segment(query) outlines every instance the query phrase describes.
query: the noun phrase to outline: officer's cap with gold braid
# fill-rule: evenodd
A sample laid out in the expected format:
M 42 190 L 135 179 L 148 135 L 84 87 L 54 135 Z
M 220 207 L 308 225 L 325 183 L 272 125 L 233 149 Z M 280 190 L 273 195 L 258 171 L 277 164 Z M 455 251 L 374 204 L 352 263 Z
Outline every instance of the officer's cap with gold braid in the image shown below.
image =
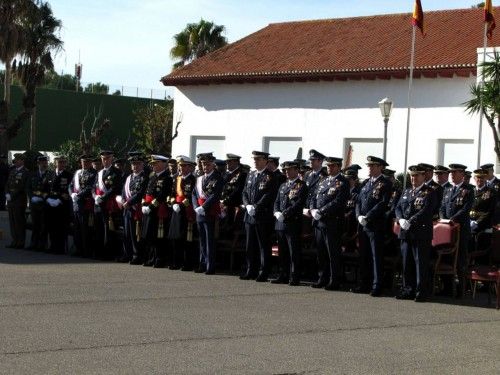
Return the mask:
M 493 170 L 494 168 L 494 164 L 490 163 L 486 164 L 484 164 L 480 166 L 480 170 L 481 169 L 489 171 L 487 170 Z
M 391 169 L 385 168 L 382 172 L 383 175 L 386 176 L 394 176 L 396 172 L 396 171 Z
M 467 168 L 467 166 L 460 164 L 454 163 L 456 164 L 449 164 L 450 173 L 452 171 L 460 171 L 465 172 L 465 171 Z
M 252 151 L 252 157 L 255 158 L 261 158 L 268 159 L 270 154 L 266 152 L 260 151 Z
M 341 165 L 343 160 L 342 158 L 334 157 L 327 157 L 324 159 L 327 165 Z
M 474 176 L 482 178 L 484 178 L 488 176 L 488 170 L 481 168 L 480 168 L 473 171 L 474 175 Z
M 412 175 L 424 174 L 425 172 L 425 168 L 419 164 L 420 165 L 413 165 L 409 167 L 408 168 L 409 174 Z
M 436 165 L 434 168 L 434 172 L 435 174 L 448 173 L 450 172 L 449 168 L 448 168 L 445 166 L 440 165 Z
M 235 160 L 239 161 L 241 158 L 241 156 L 235 154 L 229 153 L 227 154 L 226 155 L 226 161 Z
M 286 161 L 282 163 L 281 166 L 282 169 L 297 168 L 298 170 L 299 166 L 299 163 L 295 161 Z
M 372 156 L 368 156 L 367 159 L 367 165 L 380 165 L 385 167 L 390 165 L 383 159 L 378 157 Z
M 432 171 L 434 170 L 434 166 L 430 164 L 426 163 L 419 163 L 418 165 L 423 168 L 424 168 L 425 171 Z
M 312 148 L 309 152 L 309 160 L 313 160 L 315 159 L 320 160 L 324 160 L 325 159 L 325 155 L 313 149 Z
M 178 165 L 190 165 L 195 166 L 196 164 L 196 162 L 191 159 L 187 156 L 183 155 L 180 155 L 176 157 L 176 158 Z
M 168 157 L 161 155 L 151 155 L 150 163 L 161 162 L 167 163 L 169 159 Z

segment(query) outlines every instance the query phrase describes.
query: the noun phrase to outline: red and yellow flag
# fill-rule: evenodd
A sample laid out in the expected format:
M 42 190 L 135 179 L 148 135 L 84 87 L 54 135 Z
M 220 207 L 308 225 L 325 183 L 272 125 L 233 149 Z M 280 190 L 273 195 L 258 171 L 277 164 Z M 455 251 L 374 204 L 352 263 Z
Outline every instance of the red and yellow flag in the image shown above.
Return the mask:
M 496 27 L 494 15 L 493 11 L 492 0 L 487 0 L 486 2 L 485 0 L 484 11 L 484 20 L 487 25 L 487 36 L 490 40 L 492 37 L 493 31 Z
M 420 0 L 415 0 L 414 9 L 412 19 L 412 24 L 420 29 L 421 33 L 425 36 L 424 27 L 424 15 L 422 7 L 421 2 Z

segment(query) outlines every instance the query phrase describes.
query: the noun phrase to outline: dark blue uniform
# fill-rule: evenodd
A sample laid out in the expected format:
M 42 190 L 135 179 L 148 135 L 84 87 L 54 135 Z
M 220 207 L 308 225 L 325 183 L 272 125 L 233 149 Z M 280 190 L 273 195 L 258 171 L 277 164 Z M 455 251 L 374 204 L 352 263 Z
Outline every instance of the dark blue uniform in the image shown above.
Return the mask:
M 242 195 L 245 184 L 247 173 L 243 171 L 241 166 L 239 166 L 233 171 L 225 173 L 223 178 L 224 184 L 221 200 L 222 205 L 225 212 L 225 218 L 223 222 L 223 233 L 225 237 L 232 238 L 235 230 L 241 229 L 243 218 L 243 212 L 240 208 L 242 201 Z
M 356 184 L 350 191 L 349 197 L 346 204 L 344 219 L 344 226 L 342 243 L 345 247 L 347 251 L 354 251 L 357 247 L 356 241 L 358 229 L 358 221 L 356 215 L 355 209 L 357 200 L 361 189 L 359 183 Z
M 47 227 L 50 244 L 50 251 L 54 253 L 66 253 L 66 248 L 67 238 L 69 231 L 69 227 L 71 220 L 71 201 L 68 190 L 70 184 L 72 179 L 72 174 L 68 170 L 55 171 L 52 175 L 49 181 L 49 192 L 46 200 L 54 200 L 53 205 L 47 205 Z
M 220 211 L 220 199 L 223 187 L 223 181 L 221 175 L 215 170 L 209 175 L 203 175 L 197 178 L 196 187 L 193 191 L 192 198 L 193 208 L 203 207 L 204 211 L 204 215 L 196 214 L 196 219 L 198 226 L 200 241 L 200 245 L 199 270 L 211 274 L 215 273 L 215 259 L 216 255 L 215 232 L 215 222 L 219 219 Z
M 338 288 L 341 277 L 341 267 L 340 263 L 341 249 L 341 237 L 343 232 L 343 228 L 345 208 L 349 197 L 349 184 L 343 175 L 339 174 L 336 176 L 329 176 L 324 178 L 319 184 L 316 190 L 316 194 L 311 201 L 309 209 L 317 209 L 321 217 L 319 220 L 313 219 L 313 225 L 318 255 L 318 271 L 319 278 L 316 286 L 320 287 L 324 286 L 334 289 Z
M 261 172 L 253 171 L 249 173 L 243 193 L 243 202 L 244 206 L 253 205 L 255 209 L 255 214 L 253 217 L 246 212 L 244 218 L 246 233 L 246 263 L 247 261 L 246 274 L 241 278 L 248 279 L 256 277 L 259 269 L 258 281 L 263 281 L 267 280 L 270 269 L 271 246 L 272 247 L 271 237 L 274 225 L 273 208 L 279 186 L 278 182 L 273 173 L 266 169 Z M 258 259 L 260 253 L 260 268 L 258 268 Z
M 30 207 L 32 222 L 32 234 L 29 249 L 42 250 L 46 250 L 48 237 L 47 229 L 46 204 L 45 200 L 47 197 L 50 189 L 49 182 L 52 178 L 54 172 L 49 170 L 41 171 L 39 170 L 31 174 L 30 182 L 28 192 L 28 196 L 30 200 Z
M 287 181 L 280 186 L 274 205 L 274 212 L 281 212 L 284 217 L 283 221 L 276 221 L 275 228 L 277 232 L 280 266 L 280 275 L 278 279 L 295 285 L 298 284 L 300 277 L 300 260 L 301 244 L 302 222 L 302 211 L 305 206 L 307 195 L 307 188 L 305 183 L 298 178 L 293 181 Z
M 406 230 L 401 229 L 398 237 L 401 241 L 401 251 L 403 262 L 403 285 L 402 296 L 406 298 L 423 297 L 428 293 L 428 269 L 431 246 L 433 234 L 433 212 L 435 205 L 435 190 L 424 184 L 418 189 L 406 189 L 402 195 L 395 209 L 395 214 L 397 221 L 404 219 L 410 221 L 410 227 Z
M 433 219 L 438 221 L 439 217 L 439 213 L 443 196 L 444 190 L 443 186 L 442 186 L 433 180 L 431 180 L 425 183 L 425 184 L 430 187 L 433 191 L 435 196 L 434 198 Z
M 319 171 L 310 171 L 306 173 L 304 180 L 305 180 L 308 191 L 308 193 L 306 203 L 306 208 L 310 207 L 311 201 L 314 198 L 316 190 L 319 184 L 326 174 L 324 170 L 320 169 Z
M 363 182 L 356 206 L 356 217 L 362 216 L 366 216 L 367 223 L 364 227 L 360 225 L 358 233 L 359 237 L 360 267 L 361 289 L 366 292 L 370 287 L 375 291 L 380 292 L 382 285 L 382 274 L 383 248 L 384 234 L 386 226 L 385 216 L 390 198 L 391 190 L 392 185 L 388 179 L 381 175 L 373 182 L 371 177 Z

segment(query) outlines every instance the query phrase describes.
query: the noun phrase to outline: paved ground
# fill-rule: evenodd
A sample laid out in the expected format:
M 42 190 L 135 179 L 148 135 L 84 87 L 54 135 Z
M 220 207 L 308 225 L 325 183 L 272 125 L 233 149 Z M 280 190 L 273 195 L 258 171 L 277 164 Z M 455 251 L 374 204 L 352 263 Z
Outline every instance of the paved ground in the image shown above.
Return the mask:
M 451 300 L 423 304 L 340 292 L 318 291 L 306 286 L 292 287 L 243 281 L 231 276 L 212 276 L 118 264 L 88 261 L 76 258 L 36 253 L 23 250 L 6 250 L 4 239 L 0 245 L 0 373 L 46 373 L 179 374 L 235 374 L 244 373 L 267 374 L 375 374 L 428 373 L 447 374 L 500 373 L 500 312 L 479 302 L 480 307 L 457 305 Z

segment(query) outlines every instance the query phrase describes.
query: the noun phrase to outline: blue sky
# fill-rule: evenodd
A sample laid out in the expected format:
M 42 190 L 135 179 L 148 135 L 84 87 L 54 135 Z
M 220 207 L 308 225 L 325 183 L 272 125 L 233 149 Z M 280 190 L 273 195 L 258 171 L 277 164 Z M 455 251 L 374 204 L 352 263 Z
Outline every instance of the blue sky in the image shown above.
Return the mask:
M 55 16 L 62 20 L 64 26 L 60 35 L 65 42 L 64 51 L 59 54 L 56 61 L 56 70 L 73 73 L 80 50 L 83 67 L 82 82 L 103 82 L 114 85 L 162 89 L 159 79 L 170 71 L 172 63 L 169 56 L 169 51 L 173 44 L 173 35 L 183 29 L 187 23 L 196 22 L 202 18 L 226 26 L 226 35 L 231 43 L 271 23 L 284 21 L 344 17 L 390 13 L 412 12 L 414 0 L 305 0 L 287 1 L 283 0 L 265 1 L 261 0 L 243 1 L 215 0 L 84 0 L 49 0 Z M 474 0 L 422 0 L 424 10 L 467 8 L 480 1 Z

